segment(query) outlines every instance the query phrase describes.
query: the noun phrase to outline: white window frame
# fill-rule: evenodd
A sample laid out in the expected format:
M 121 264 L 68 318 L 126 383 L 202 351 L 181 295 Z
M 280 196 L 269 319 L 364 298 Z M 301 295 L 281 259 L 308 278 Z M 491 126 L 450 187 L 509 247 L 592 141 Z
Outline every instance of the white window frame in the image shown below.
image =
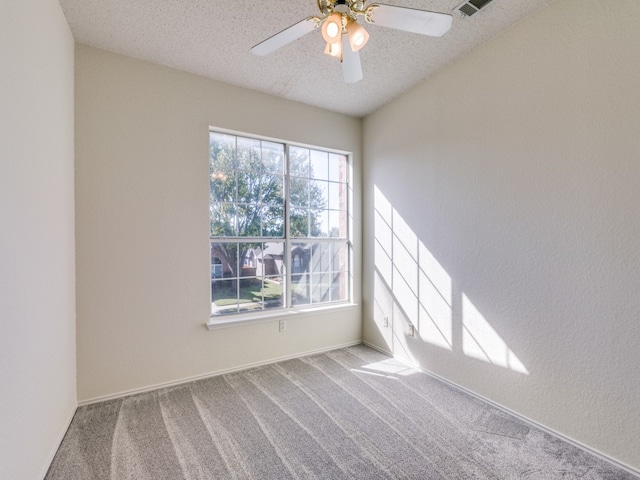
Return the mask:
M 338 310 L 354 310 L 358 307 L 353 302 L 353 263 L 354 258 L 353 239 L 353 153 L 320 146 L 306 144 L 216 127 L 210 127 L 209 132 L 231 135 L 258 140 L 283 144 L 285 157 L 284 190 L 285 203 L 284 207 L 285 227 L 284 237 L 215 237 L 220 242 L 228 241 L 249 242 L 253 239 L 259 239 L 266 242 L 270 240 L 275 242 L 284 241 L 286 273 L 284 306 L 280 308 L 268 309 L 252 312 L 223 315 L 214 315 L 210 312 L 207 328 L 211 330 L 242 324 L 259 323 L 284 319 L 293 315 L 297 318 L 329 313 Z M 289 217 L 290 147 L 306 148 L 339 155 L 346 156 L 347 220 L 346 224 L 347 238 L 325 237 L 291 237 L 290 232 Z M 322 242 L 344 244 L 347 250 L 346 293 L 346 299 L 340 301 L 292 306 L 292 269 L 291 244 L 304 241 L 311 243 L 315 241 Z M 209 245 L 214 237 L 210 236 Z M 208 305 L 212 303 L 212 297 Z

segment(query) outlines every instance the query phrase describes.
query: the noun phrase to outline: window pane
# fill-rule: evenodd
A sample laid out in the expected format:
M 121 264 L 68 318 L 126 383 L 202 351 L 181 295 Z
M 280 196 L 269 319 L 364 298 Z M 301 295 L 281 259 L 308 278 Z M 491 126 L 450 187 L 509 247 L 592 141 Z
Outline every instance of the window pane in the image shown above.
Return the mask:
M 323 303 L 331 301 L 330 295 L 331 283 L 331 279 L 330 274 L 326 273 L 316 274 L 312 275 L 312 283 L 311 294 L 313 303 Z
M 267 237 L 284 237 L 284 211 L 283 206 L 263 206 L 261 216 L 262 232 L 262 236 Z
M 217 204 L 210 205 L 210 236 L 235 236 L 237 231 L 236 228 L 236 210 L 235 205 L 227 203 L 221 203 Z
M 236 140 L 235 136 L 212 132 L 210 132 L 210 162 L 212 170 L 230 170 L 236 168 L 235 161 L 235 148 Z
M 224 278 L 237 277 L 237 243 L 233 242 L 211 242 L 211 255 L 214 260 L 212 263 L 219 263 L 221 266 L 222 277 Z
M 262 278 L 248 277 L 239 279 L 239 310 L 243 312 L 258 310 L 262 310 L 263 306 L 262 291 Z
M 331 297 L 332 301 L 342 301 L 347 300 L 347 276 L 346 272 L 334 272 L 332 280 Z
M 270 175 L 264 174 L 259 178 L 260 194 L 260 201 L 265 204 L 272 205 L 284 205 L 284 198 L 283 179 L 282 175 Z
M 329 213 L 329 236 L 336 238 L 347 238 L 346 225 L 346 211 L 340 211 L 331 210 Z
M 328 190 L 329 186 L 328 182 L 320 181 L 312 181 L 310 185 L 311 199 L 311 207 L 315 209 L 323 209 L 327 208 L 329 203 L 328 198 L 329 192 Z
M 299 274 L 297 275 L 292 275 L 292 305 L 295 306 L 301 305 L 305 305 L 310 303 L 310 287 L 308 279 L 310 275 L 306 274 Z
M 339 182 L 346 182 L 346 156 L 337 154 L 329 154 L 329 180 Z
M 260 291 L 262 287 L 262 282 L 259 280 L 250 279 L 246 279 L 240 280 L 241 285 L 241 289 L 240 291 L 241 295 L 250 295 L 246 298 L 240 297 L 240 301 L 238 304 L 238 313 L 244 313 L 255 312 L 263 309 L 262 298 L 260 295 Z
M 293 176 L 302 177 L 306 178 L 309 177 L 309 149 L 291 146 L 289 150 L 290 158 L 290 174 Z
M 323 152 L 315 150 L 310 150 L 310 177 L 320 180 L 328 180 L 329 176 L 328 159 L 329 155 L 327 152 Z
M 284 307 L 284 290 L 283 286 L 284 282 L 282 277 L 265 277 L 263 285 L 263 300 L 265 309 L 280 308 Z
M 331 243 L 324 242 L 314 243 L 312 249 L 312 264 L 311 268 L 313 273 L 318 273 L 330 271 L 332 264 L 332 247 Z
M 284 172 L 284 145 L 281 144 L 263 141 L 262 144 L 262 171 L 265 173 L 269 173 L 282 175 Z
M 262 276 L 269 277 L 274 280 L 284 280 L 286 273 L 284 253 L 284 242 L 265 242 L 263 245 L 263 249 L 258 258 L 257 269 L 258 267 L 257 275 Z
M 295 242 L 291 244 L 291 250 L 292 264 L 294 257 L 298 257 L 300 259 L 299 264 L 299 268 L 296 272 L 292 270 L 293 273 L 300 273 L 309 271 L 312 252 L 312 245 L 305 242 Z
M 238 312 L 237 283 L 237 279 L 226 279 L 224 280 L 213 280 L 211 283 L 212 315 L 219 315 L 234 314 Z
M 240 204 L 237 208 L 238 236 L 260 236 L 261 223 L 260 218 L 262 211 L 262 206 L 258 204 L 250 204 L 246 205 Z
M 309 272 L 310 263 L 311 255 L 311 250 L 309 246 L 305 243 L 293 243 L 291 246 L 291 264 L 292 274 L 296 275 L 304 273 Z
M 329 181 L 328 186 L 327 200 L 328 198 L 327 207 L 330 209 L 339 209 L 340 201 L 340 183 L 330 182 Z
M 319 211 L 310 211 L 310 217 L 311 229 L 310 236 L 315 237 L 327 237 L 328 229 L 328 210 L 321 210 Z
M 221 256 L 213 243 L 211 246 L 211 280 L 217 279 L 221 279 L 223 276 L 223 263 L 220 257 Z
M 261 169 L 261 158 L 260 141 L 248 138 L 238 137 L 237 141 L 236 164 L 238 169 L 248 171 L 259 172 Z
M 310 185 L 308 179 L 292 177 L 290 180 L 290 202 L 292 206 L 301 207 L 309 207 L 309 189 Z
M 260 177 L 252 172 L 240 171 L 236 171 L 237 187 L 237 202 L 242 203 L 259 203 L 260 199 Z
M 261 248 L 262 244 L 260 243 L 238 243 L 238 271 L 240 277 L 255 277 L 257 274 L 257 269 L 258 257 L 262 252 Z
M 213 170 L 212 168 L 210 176 L 210 202 L 236 202 L 236 178 L 234 170 Z
M 332 246 L 332 260 L 331 270 L 335 272 L 346 271 L 347 261 L 347 245 L 343 243 L 333 243 Z
M 339 186 L 339 200 L 338 209 L 343 210 L 348 210 L 349 203 L 348 200 L 349 196 L 348 191 L 349 193 L 348 184 L 346 183 L 340 183 Z
M 299 305 L 323 303 L 345 300 L 347 290 L 345 282 L 346 276 L 346 244 L 324 241 L 310 243 L 294 242 L 291 249 L 292 289 L 292 299 L 293 305 Z M 336 272 L 334 268 L 340 269 Z
M 309 279 L 308 289 L 311 297 L 311 303 L 324 303 L 347 300 L 347 286 L 348 274 L 347 269 L 348 261 L 347 256 L 348 248 L 346 243 L 338 243 L 330 241 L 318 241 L 311 244 L 296 243 L 295 251 L 292 251 L 293 267 L 293 274 L 306 274 L 305 279 Z M 302 264 L 298 271 L 295 252 L 305 252 L 311 250 L 311 261 L 309 266 Z
M 309 237 L 309 210 L 302 208 L 296 208 L 292 207 L 290 214 L 290 232 L 293 237 Z

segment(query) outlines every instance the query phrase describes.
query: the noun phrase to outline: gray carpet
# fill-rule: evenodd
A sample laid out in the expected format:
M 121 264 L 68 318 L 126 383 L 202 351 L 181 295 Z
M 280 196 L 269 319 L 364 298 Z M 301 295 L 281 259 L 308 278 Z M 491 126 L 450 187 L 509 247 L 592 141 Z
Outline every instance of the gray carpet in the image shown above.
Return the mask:
M 638 478 L 522 422 L 427 375 L 416 372 L 366 346 L 357 346 L 217 377 L 79 408 L 45 479 L 125 479 L 148 480 L 175 479 L 424 479 L 629 480 Z

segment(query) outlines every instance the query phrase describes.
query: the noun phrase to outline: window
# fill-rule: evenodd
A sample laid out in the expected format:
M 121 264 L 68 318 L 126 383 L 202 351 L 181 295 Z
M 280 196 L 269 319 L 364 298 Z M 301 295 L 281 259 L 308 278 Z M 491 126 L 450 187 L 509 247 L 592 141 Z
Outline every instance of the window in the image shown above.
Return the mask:
M 218 316 L 350 301 L 349 271 L 350 245 L 348 232 L 349 204 L 348 157 L 343 154 L 259 139 L 212 131 L 210 135 L 210 234 L 211 256 L 211 316 Z

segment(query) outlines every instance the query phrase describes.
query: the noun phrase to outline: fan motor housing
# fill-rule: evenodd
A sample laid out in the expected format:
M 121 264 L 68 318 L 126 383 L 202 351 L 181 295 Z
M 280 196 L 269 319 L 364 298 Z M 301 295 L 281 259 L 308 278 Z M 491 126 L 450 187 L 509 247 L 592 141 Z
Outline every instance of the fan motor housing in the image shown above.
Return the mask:
M 347 0 L 336 0 L 333 6 L 333 11 L 341 14 L 345 14 L 349 13 L 351 9 L 349 5 L 347 4 Z

